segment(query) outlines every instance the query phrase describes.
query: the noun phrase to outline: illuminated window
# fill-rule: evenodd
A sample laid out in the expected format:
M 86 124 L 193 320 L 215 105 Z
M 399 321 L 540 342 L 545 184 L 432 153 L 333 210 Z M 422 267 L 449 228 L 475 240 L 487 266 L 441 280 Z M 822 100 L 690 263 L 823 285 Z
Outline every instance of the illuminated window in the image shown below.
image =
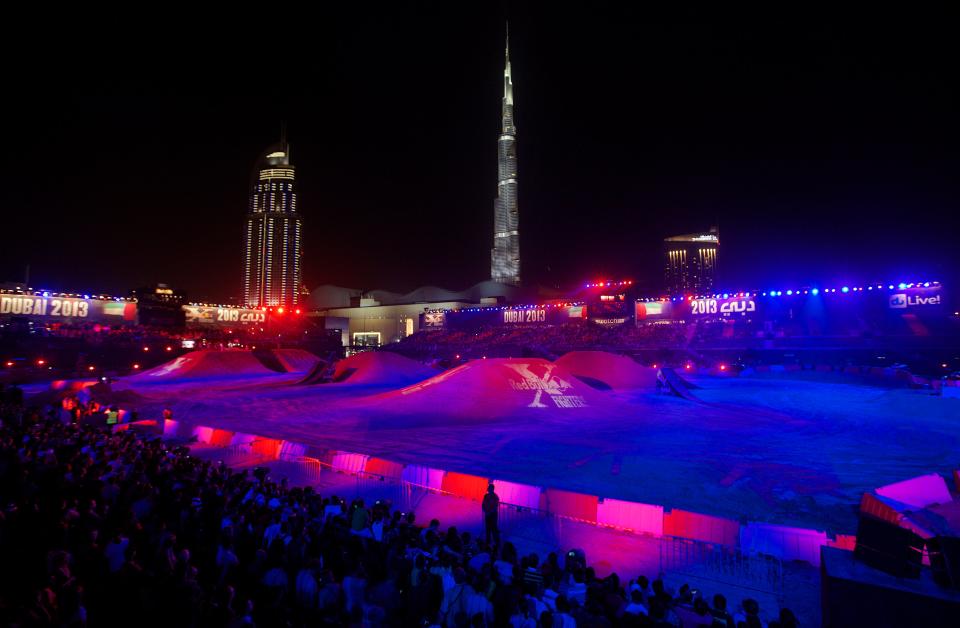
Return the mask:
M 352 335 L 353 341 L 353 345 L 357 347 L 379 347 L 381 344 L 381 336 L 380 332 L 354 332 Z

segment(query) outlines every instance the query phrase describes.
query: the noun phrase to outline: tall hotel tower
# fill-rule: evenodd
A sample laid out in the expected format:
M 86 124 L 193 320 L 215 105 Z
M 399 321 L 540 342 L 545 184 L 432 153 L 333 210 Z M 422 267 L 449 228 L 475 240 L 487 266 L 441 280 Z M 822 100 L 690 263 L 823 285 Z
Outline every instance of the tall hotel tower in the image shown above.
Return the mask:
M 513 91 L 509 53 L 509 36 L 507 32 L 504 78 L 504 93 L 502 103 L 502 127 L 498 143 L 498 187 L 494 210 L 494 244 L 491 253 L 491 277 L 493 281 L 514 285 L 520 285 L 520 258 L 518 221 L 517 181 L 516 132 L 513 116 Z
M 291 162 L 289 145 L 284 135 L 279 144 L 268 149 L 257 164 L 252 176 L 245 233 L 243 301 L 247 307 L 295 306 L 299 303 L 301 280 L 301 218 L 297 210 L 295 187 L 295 169 Z
M 711 227 L 710 231 L 669 237 L 664 240 L 665 270 L 665 287 L 670 295 L 706 295 L 714 289 L 716 278 L 719 241 L 718 227 Z

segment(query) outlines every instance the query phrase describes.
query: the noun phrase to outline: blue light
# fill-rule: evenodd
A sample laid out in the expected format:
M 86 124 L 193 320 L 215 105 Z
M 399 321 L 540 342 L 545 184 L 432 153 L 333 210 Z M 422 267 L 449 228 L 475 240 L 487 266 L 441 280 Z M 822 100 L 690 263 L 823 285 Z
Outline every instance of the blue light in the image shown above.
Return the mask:
M 49 296 L 49 292 L 48 291 L 44 291 L 43 294 L 44 297 L 48 297 Z
M 889 291 L 894 289 L 894 287 L 892 284 L 888 286 Z
M 813 288 L 811 292 L 812 292 L 813 295 L 818 295 L 819 293 L 819 289 L 815 288 Z
M 767 293 L 766 292 L 762 292 L 762 296 L 767 296 Z
M 849 288 L 847 286 L 843 286 L 841 290 L 842 293 L 847 293 L 849 292 Z
M 898 288 L 902 290 L 907 288 L 907 284 L 901 282 L 898 286 Z
M 928 282 L 924 282 L 923 286 L 925 287 L 929 287 L 930 285 L 930 283 Z M 45 295 L 46 297 L 46 292 Z
M 787 293 L 788 296 L 792 296 L 793 295 L 793 291 L 792 290 L 788 290 Z
M 724 299 L 728 298 L 728 293 L 725 293 L 722 295 Z

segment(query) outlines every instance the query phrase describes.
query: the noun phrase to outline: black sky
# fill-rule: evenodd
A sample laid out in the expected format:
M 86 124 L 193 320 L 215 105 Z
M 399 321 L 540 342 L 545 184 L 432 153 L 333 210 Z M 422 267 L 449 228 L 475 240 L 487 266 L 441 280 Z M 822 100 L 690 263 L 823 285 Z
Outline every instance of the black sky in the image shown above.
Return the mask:
M 662 237 L 720 224 L 722 284 L 729 289 L 775 287 L 785 281 L 954 279 L 960 256 L 955 245 L 960 141 L 954 16 L 945 14 L 731 13 L 690 10 L 667 14 L 588 3 L 562 11 L 557 4 L 459 7 L 420 5 L 359 5 L 355 10 L 273 17 L 258 11 L 246 16 L 243 27 L 194 25 L 176 15 L 168 28 L 142 16 L 121 27 L 45 28 L 6 42 L 5 144 L 0 192 L 3 221 L 0 281 L 20 280 L 28 263 L 34 287 L 121 292 L 157 280 L 187 289 L 191 297 L 224 300 L 240 291 L 241 239 L 250 169 L 263 149 L 278 138 L 281 119 L 288 123 L 305 225 L 304 258 L 306 283 L 406 290 L 428 283 L 459 289 L 488 277 L 502 73 L 503 19 L 509 15 L 517 115 L 523 272 L 529 282 L 563 286 L 600 276 L 633 277 L 653 291 L 659 280 Z

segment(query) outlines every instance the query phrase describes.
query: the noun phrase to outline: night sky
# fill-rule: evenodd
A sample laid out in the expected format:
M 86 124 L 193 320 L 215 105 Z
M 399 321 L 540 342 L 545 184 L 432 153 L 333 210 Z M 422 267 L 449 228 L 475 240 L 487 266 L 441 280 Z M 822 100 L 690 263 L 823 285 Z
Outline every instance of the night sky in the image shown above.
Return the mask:
M 4 149 L 0 201 L 3 216 L 0 281 L 21 281 L 28 263 L 34 288 L 122 293 L 158 281 L 186 289 L 192 298 L 224 301 L 239 293 L 243 228 L 251 167 L 287 120 L 305 229 L 304 278 L 309 287 L 326 284 L 405 291 L 428 283 L 458 290 L 488 278 L 502 87 L 504 18 L 509 16 L 517 118 L 522 262 L 525 282 L 564 287 L 598 277 L 633 278 L 652 294 L 660 284 L 662 238 L 719 224 L 721 289 L 777 288 L 788 282 L 958 279 L 955 227 L 960 191 L 958 60 L 953 16 L 934 14 L 731 14 L 727 11 L 660 13 L 587 4 L 563 13 L 556 4 L 526 4 L 508 9 L 479 5 L 470 10 L 363 6 L 354 13 L 283 16 L 288 28 L 259 11 L 248 15 L 244 29 L 199 25 L 144 34 L 138 23 L 121 29 L 45 31 L 26 42 L 6 42 Z

